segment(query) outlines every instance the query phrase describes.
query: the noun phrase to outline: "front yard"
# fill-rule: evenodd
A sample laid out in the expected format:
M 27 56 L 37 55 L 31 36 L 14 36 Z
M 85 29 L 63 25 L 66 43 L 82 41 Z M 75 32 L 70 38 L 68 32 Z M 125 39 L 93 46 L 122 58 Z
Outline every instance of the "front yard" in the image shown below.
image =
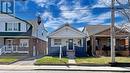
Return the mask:
M 6 55 L 0 56 L 0 64 L 10 64 L 22 59 L 26 58 L 28 56 L 24 56 L 16 54 L 8 54 L 10 55 Z
M 67 58 L 63 58 L 59 59 L 59 57 L 46 56 L 44 57 L 43 57 L 39 59 L 35 62 L 36 65 L 40 65 L 49 64 L 67 64 L 68 63 L 68 59 Z
M 9 64 L 15 62 L 20 59 L 22 58 L 19 56 L 0 56 L 0 64 Z
M 111 57 L 85 57 L 83 58 L 76 58 L 76 63 L 79 64 L 109 64 L 111 61 Z M 130 57 L 116 57 L 116 62 L 126 63 L 130 63 Z

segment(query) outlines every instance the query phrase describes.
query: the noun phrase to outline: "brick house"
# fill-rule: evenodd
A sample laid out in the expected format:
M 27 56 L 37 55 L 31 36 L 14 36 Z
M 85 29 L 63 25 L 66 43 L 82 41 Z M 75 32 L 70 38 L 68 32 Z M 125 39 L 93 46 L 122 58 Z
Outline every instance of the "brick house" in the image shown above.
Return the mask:
M 12 15 L 6 14 L 0 14 L 0 27 L 1 25 L 0 30 L 0 55 L 5 54 L 15 53 L 26 54 L 31 56 L 42 55 L 46 54 L 46 43 L 45 38 L 42 38 L 45 37 L 47 32 L 45 29 L 40 29 L 36 28 L 38 25 L 36 23 L 36 21 L 30 22 L 31 21 L 26 21 Z M 36 37 L 36 29 L 41 30 L 46 32 L 39 32 L 39 33 Z M 43 36 L 43 37 L 39 36 L 42 34 Z M 40 26 L 42 26 L 42 24 L 39 25 Z
M 110 47 L 111 49 L 110 44 L 111 46 L 110 39 L 110 35 L 111 29 L 110 31 L 110 26 L 106 25 L 90 25 L 86 26 L 83 30 L 83 32 L 88 34 L 89 35 L 88 44 L 89 48 L 88 46 L 89 50 L 88 48 L 89 55 L 104 56 L 110 56 Z M 129 43 L 128 45 L 128 37 L 129 33 L 125 30 L 123 30 L 119 27 L 115 26 L 116 36 L 115 44 L 116 46 L 115 45 L 116 55 L 119 56 L 129 56 L 129 52 L 128 47 Z

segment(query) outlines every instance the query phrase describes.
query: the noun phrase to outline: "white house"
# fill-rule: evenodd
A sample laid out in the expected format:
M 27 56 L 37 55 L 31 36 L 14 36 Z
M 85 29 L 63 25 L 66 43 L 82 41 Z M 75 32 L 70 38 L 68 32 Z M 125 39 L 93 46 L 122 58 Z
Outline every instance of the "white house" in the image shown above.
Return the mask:
M 64 56 L 68 56 L 70 58 L 74 58 L 76 56 L 85 56 L 87 55 L 86 51 L 87 53 L 87 46 L 86 39 L 87 35 L 80 31 L 68 24 L 66 24 L 57 29 L 53 32 L 49 34 L 48 39 L 48 54 L 51 55 L 59 55 L 60 47 L 61 45 L 62 49 L 62 55 Z

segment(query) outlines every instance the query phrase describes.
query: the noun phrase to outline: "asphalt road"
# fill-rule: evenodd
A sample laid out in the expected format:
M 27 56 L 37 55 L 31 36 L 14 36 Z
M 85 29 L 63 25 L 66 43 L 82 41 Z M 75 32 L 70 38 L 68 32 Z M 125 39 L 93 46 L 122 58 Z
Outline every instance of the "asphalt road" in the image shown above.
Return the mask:
M 37 70 L 39 71 L 0 71 L 0 73 L 130 73 L 128 72 L 101 72 L 93 71 L 95 72 L 89 71 L 41 71 Z

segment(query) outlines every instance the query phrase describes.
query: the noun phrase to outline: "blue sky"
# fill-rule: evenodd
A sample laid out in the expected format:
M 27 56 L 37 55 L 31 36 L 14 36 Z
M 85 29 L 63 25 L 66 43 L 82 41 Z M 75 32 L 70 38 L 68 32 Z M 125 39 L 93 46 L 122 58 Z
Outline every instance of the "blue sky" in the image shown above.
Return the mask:
M 16 0 L 15 11 L 15 15 L 23 19 L 28 20 L 32 20 L 36 19 L 36 17 L 40 14 L 42 18 L 42 22 L 48 30 L 50 32 L 62 25 L 66 23 L 70 23 L 73 26 L 80 30 L 82 30 L 84 26 L 91 25 L 95 25 L 99 24 L 104 25 L 110 25 L 111 19 L 110 7 L 109 7 L 111 3 L 111 0 L 28 0 L 24 2 L 18 0 L 17 2 Z M 125 22 L 124 21 L 122 17 L 120 16 L 118 12 L 116 12 L 116 24 L 120 24 Z M 123 4 L 126 4 L 127 2 L 127 0 L 121 0 Z M 118 4 L 114 4 L 117 5 L 118 7 Z

